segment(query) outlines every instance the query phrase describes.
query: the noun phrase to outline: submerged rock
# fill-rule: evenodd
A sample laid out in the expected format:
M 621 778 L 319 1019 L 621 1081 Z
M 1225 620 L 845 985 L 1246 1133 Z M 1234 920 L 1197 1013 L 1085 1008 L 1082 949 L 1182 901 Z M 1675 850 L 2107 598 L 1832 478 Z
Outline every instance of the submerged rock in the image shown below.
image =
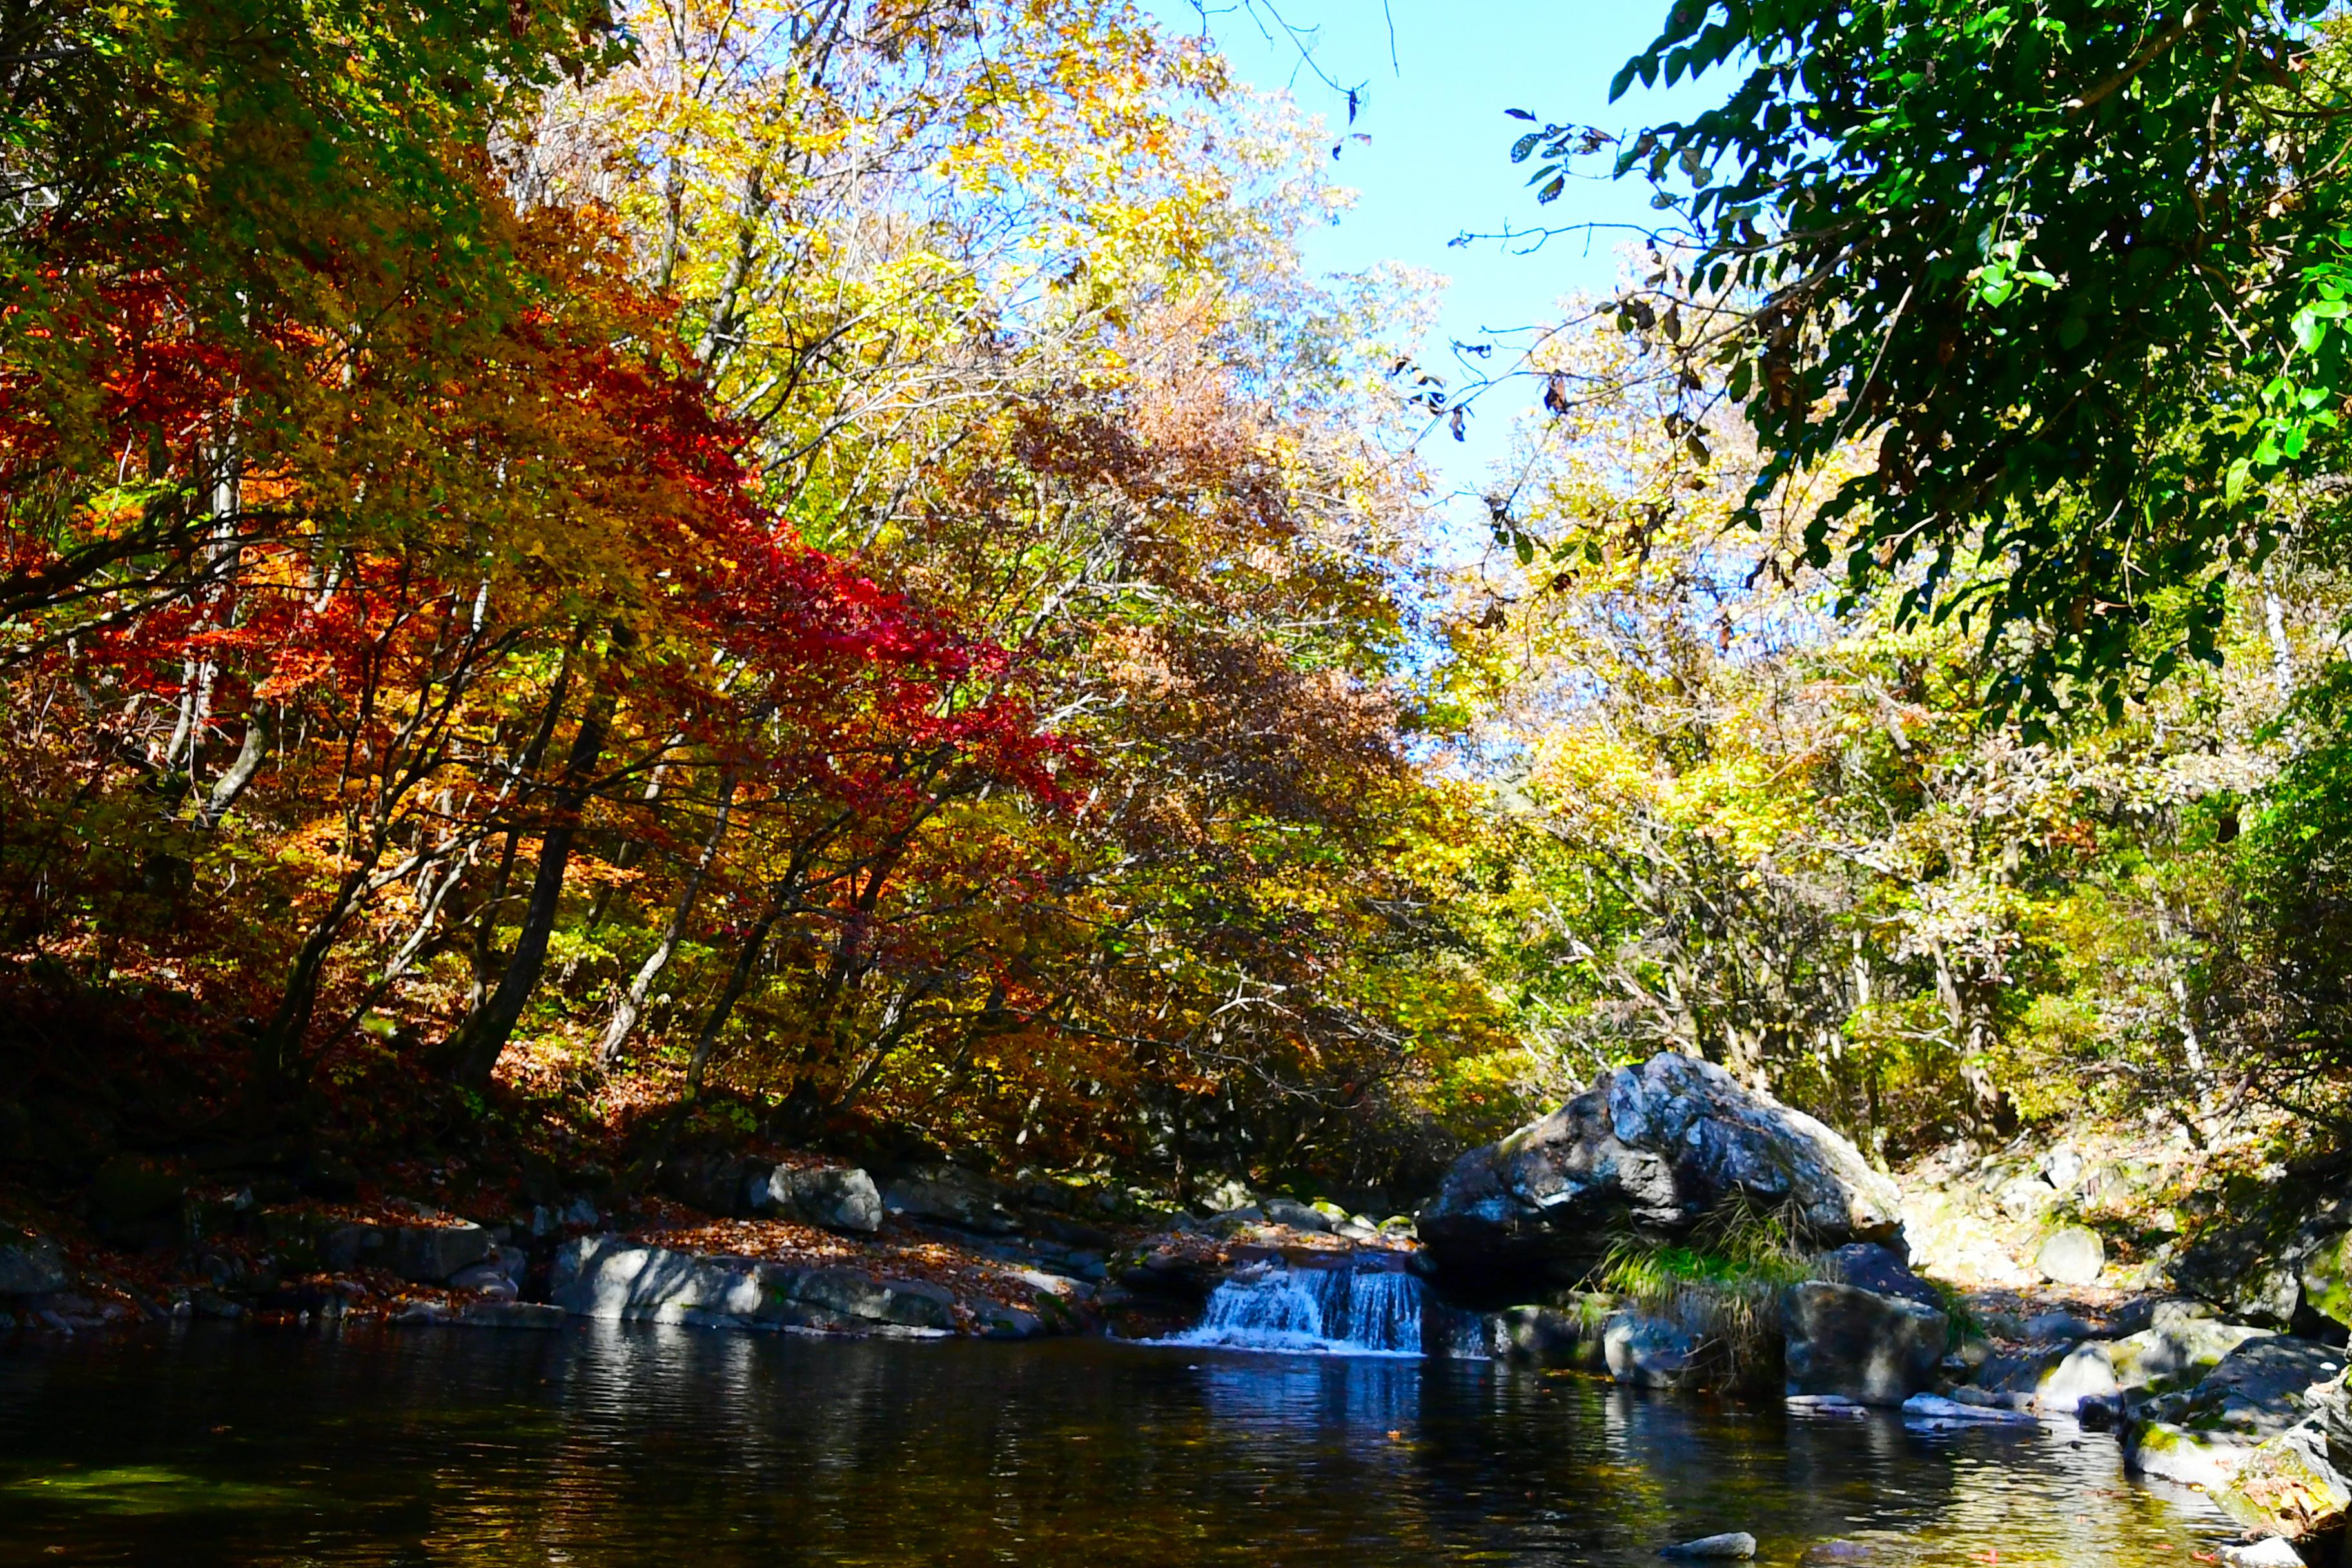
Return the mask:
M 2032 1415 L 1997 1405 L 1969 1404 L 1922 1392 L 1905 1400 L 1900 1406 L 1906 1422 L 1932 1426 L 1969 1424 L 2009 1426 L 2038 1425 Z
M 1659 1555 L 1676 1559 L 1706 1561 L 1752 1559 L 1756 1554 L 1757 1542 L 1751 1534 L 1740 1531 L 1721 1533 L 1660 1548 Z
M 1785 1338 L 1786 1393 L 1790 1395 L 1834 1395 L 1865 1405 L 1894 1406 L 1930 1386 L 1948 1340 L 1949 1320 L 1944 1311 L 1920 1302 L 1841 1283 L 1811 1281 L 1790 1287 L 1784 1298 L 1782 1311 Z
M 1436 1197 L 1417 1216 L 1418 1232 L 1439 1270 L 1475 1286 L 1519 1279 L 1572 1283 L 1601 1262 L 1612 1242 L 1629 1229 L 1653 1239 L 1681 1238 L 1727 1201 L 1744 1198 L 1763 1209 L 1786 1211 L 1808 1244 L 1832 1247 L 1858 1240 L 1900 1245 L 1900 1199 L 1892 1183 L 1871 1168 L 1849 1142 L 1812 1118 L 1746 1089 L 1718 1066 L 1664 1052 L 1640 1067 L 1615 1069 L 1549 1116 L 1455 1162 Z

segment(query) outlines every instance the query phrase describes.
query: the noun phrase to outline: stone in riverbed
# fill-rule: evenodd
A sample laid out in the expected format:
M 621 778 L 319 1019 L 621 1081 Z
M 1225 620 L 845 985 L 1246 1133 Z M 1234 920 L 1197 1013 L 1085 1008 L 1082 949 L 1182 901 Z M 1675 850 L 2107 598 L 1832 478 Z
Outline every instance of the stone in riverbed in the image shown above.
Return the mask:
M 483 1300 L 454 1306 L 435 1302 L 413 1302 L 397 1311 L 390 1321 L 396 1326 L 443 1326 L 512 1330 L 548 1331 L 561 1329 L 567 1316 L 563 1309 L 551 1304 L 520 1302 L 509 1300 Z
M 2023 1336 L 2029 1342 L 2047 1344 L 2063 1343 L 2070 1344 L 2091 1339 L 2096 1331 L 2092 1325 L 2072 1312 L 2061 1310 L 2036 1314 L 2026 1319 L 2022 1324 Z
M 2054 1230 L 2043 1240 L 2035 1256 L 2035 1267 L 2045 1279 L 2063 1285 L 2086 1286 L 2095 1283 L 2105 1267 L 2104 1242 L 2097 1233 L 2081 1226 L 2067 1226 Z
M 2232 1568 L 2305 1568 L 2305 1560 L 2289 1542 L 2273 1535 L 2252 1544 L 2224 1544 L 2219 1551 L 2220 1559 Z
M 2337 1349 L 2287 1336 L 2270 1336 L 2248 1343 L 2225 1359 L 2191 1389 L 2157 1397 L 2135 1414 L 2125 1428 L 2125 1460 L 2132 1469 L 2201 1489 L 2238 1522 L 2265 1533 L 2299 1536 L 2316 1532 L 2341 1521 L 2352 1505 L 2352 1485 L 2344 1469 L 2352 1460 L 2352 1391 L 2346 1388 L 2346 1354 Z
M 1417 1230 L 1440 1274 L 1476 1287 L 1520 1282 L 1572 1283 L 1603 1261 L 1612 1244 L 1628 1229 L 1652 1240 L 1680 1239 L 1729 1201 L 1786 1211 L 1807 1243 L 1830 1248 L 1854 1241 L 1901 1243 L 1899 1196 L 1891 1182 L 1870 1167 L 1850 1142 L 1817 1121 L 1743 1087 L 1719 1066 L 1665 1052 L 1640 1067 L 1615 1069 L 1550 1115 L 1455 1162 L 1436 1197 L 1417 1215 Z
M 1616 1309 L 1615 1299 L 1597 1292 L 1570 1296 L 1565 1305 L 1523 1304 L 1485 1315 L 1487 1353 L 1495 1359 L 1592 1371 L 1606 1370 L 1604 1342 L 1606 1323 Z
M 1922 1392 L 1905 1400 L 1900 1407 L 1906 1422 L 1933 1426 L 1972 1424 L 1993 1426 L 2030 1426 L 2037 1425 L 2033 1415 L 1996 1405 L 1971 1405 Z
M 1941 1311 L 1944 1302 L 1934 1288 L 1913 1272 L 1904 1258 L 1891 1248 L 1874 1243 L 1853 1243 L 1830 1250 L 1814 1260 L 1815 1279 L 1852 1286 L 1880 1295 L 1901 1298 Z
M 1683 1560 L 1713 1561 L 1752 1559 L 1756 1555 L 1757 1542 L 1751 1534 L 1741 1531 L 1721 1533 L 1660 1548 L 1659 1555 Z
M 1336 1222 L 1315 1206 L 1294 1199 L 1280 1196 L 1265 1199 L 1261 1207 L 1265 1220 L 1269 1223 L 1304 1231 L 1328 1234 L 1334 1230 Z
M 1790 1287 L 1782 1300 L 1785 1341 L 1786 1394 L 1792 1395 L 1835 1395 L 1865 1405 L 1893 1406 L 1930 1386 L 1948 1342 L 1950 1323 L 1945 1312 L 1922 1303 L 1848 1285 L 1815 1280 Z

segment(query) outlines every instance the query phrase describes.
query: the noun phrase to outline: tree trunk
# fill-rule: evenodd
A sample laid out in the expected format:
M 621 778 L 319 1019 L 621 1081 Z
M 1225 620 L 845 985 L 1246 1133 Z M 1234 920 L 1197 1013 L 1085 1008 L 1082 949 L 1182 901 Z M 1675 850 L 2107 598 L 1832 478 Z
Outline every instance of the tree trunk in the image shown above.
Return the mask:
M 609 679 L 592 699 L 574 738 L 556 795 L 553 816 L 543 833 L 534 879 L 518 941 L 494 991 L 466 1020 L 448 1046 L 459 1083 L 477 1089 L 486 1087 L 541 973 L 561 898 L 568 861 L 617 698 Z

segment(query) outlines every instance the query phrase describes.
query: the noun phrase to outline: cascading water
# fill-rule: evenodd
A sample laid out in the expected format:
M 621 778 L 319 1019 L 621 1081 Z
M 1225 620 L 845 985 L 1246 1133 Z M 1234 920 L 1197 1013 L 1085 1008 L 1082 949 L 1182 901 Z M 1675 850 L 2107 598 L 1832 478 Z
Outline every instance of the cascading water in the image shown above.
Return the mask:
M 1275 1266 L 1230 1277 L 1212 1293 L 1200 1325 L 1161 1342 L 1246 1350 L 1329 1354 L 1418 1356 L 1473 1354 L 1475 1318 L 1432 1300 L 1419 1279 L 1402 1271 L 1346 1268 L 1295 1268 Z

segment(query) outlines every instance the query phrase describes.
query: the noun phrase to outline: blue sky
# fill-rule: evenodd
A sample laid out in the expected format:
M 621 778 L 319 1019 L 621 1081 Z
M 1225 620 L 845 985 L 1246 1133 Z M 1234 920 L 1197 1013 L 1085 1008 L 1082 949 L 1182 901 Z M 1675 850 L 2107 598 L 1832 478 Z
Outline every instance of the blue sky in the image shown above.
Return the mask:
M 1355 129 L 1370 141 L 1345 144 L 1336 178 L 1361 194 L 1350 216 L 1309 242 L 1308 261 L 1329 270 L 1355 270 L 1391 258 L 1435 271 L 1450 279 L 1438 339 L 1424 346 L 1424 363 L 1451 365 L 1446 342 L 1543 322 L 1567 293 L 1606 290 L 1616 279 L 1622 232 L 1553 238 L 1530 254 L 1513 254 L 1493 242 L 1451 247 L 1456 235 L 1547 225 L 1641 224 L 1652 216 L 1641 184 L 1578 180 L 1550 206 L 1538 207 L 1507 151 L 1524 126 L 1503 111 L 1522 107 L 1544 121 L 1596 124 L 1612 131 L 1688 113 L 1728 91 L 1728 79 L 1668 91 L 1634 89 L 1612 107 L 1607 85 L 1617 68 L 1656 34 L 1667 0 L 1144 0 L 1164 25 L 1197 33 L 1206 6 L 1208 26 L 1240 77 L 1265 89 L 1290 89 L 1302 107 L 1341 129 L 1346 101 L 1301 61 L 1299 46 L 1279 30 L 1276 16 L 1305 34 L 1322 73 L 1342 87 L 1362 88 Z M 1452 485 L 1475 494 L 1486 465 L 1504 450 L 1511 412 L 1535 399 L 1532 384 L 1525 393 L 1499 393 L 1482 405 L 1462 445 L 1437 435 L 1426 452 Z

